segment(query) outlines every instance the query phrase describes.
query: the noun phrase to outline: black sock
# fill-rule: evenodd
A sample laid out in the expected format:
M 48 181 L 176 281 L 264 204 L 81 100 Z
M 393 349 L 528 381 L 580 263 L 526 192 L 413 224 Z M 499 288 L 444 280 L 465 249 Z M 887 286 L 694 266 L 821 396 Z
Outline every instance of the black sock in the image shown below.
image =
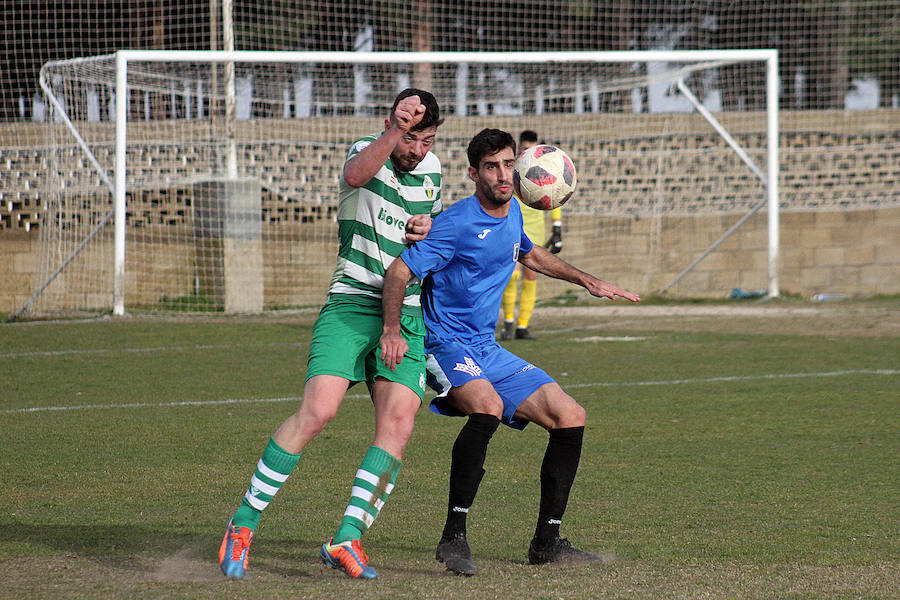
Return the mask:
M 484 473 L 483 467 L 489 442 L 500 422 L 498 418 L 488 414 L 474 413 L 469 416 L 467 422 L 461 430 L 453 446 L 450 476 L 450 487 L 447 519 L 443 533 L 443 538 L 449 538 L 466 532 L 466 516 L 473 502 Z
M 584 430 L 583 426 L 549 430 L 549 439 L 540 472 L 541 490 L 540 507 L 538 521 L 534 537 L 538 542 L 552 540 L 559 536 L 559 529 L 562 517 L 566 509 L 569 495 L 577 470 L 580 459 Z

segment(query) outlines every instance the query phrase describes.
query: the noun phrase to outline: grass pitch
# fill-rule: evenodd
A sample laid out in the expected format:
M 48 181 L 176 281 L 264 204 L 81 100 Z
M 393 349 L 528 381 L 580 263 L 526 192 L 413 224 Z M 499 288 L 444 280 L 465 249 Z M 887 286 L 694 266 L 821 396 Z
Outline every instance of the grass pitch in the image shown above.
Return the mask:
M 353 387 L 336 420 L 306 450 L 296 470 L 262 518 L 245 581 L 224 581 L 216 563 L 218 545 L 268 437 L 300 401 L 313 314 L 250 318 L 131 319 L 0 325 L 0 418 L 3 422 L 0 519 L 0 598 L 522 598 L 892 598 L 900 587 L 900 302 L 889 300 L 816 305 L 801 303 L 626 307 L 595 302 L 589 307 L 557 307 L 538 311 L 532 325 L 540 340 L 509 342 L 509 348 L 544 368 L 587 408 L 589 418 L 583 457 L 562 532 L 580 547 L 608 555 L 609 564 L 576 567 L 528 566 L 525 555 L 536 517 L 539 469 L 547 434 L 535 425 L 520 433 L 501 427 L 490 446 L 484 482 L 469 518 L 469 538 L 480 572 L 473 578 L 452 577 L 432 558 L 445 513 L 450 447 L 462 422 L 421 410 L 394 493 L 364 542 L 380 578 L 359 583 L 319 565 L 316 549 L 334 532 L 348 499 L 351 479 L 372 436 L 372 410 L 361 386 Z

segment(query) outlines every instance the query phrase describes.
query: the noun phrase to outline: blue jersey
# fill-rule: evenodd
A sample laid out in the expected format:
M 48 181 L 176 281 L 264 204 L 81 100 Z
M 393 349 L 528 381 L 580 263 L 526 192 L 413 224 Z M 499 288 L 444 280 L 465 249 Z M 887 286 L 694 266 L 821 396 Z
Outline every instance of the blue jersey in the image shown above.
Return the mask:
M 470 344 L 493 340 L 503 291 L 511 276 L 520 253 L 529 253 L 534 245 L 524 232 L 522 214 L 517 202 L 511 202 L 508 216 L 501 218 L 490 216 L 483 210 L 476 196 L 471 196 L 456 203 L 436 217 L 427 237 L 404 251 L 400 256 L 415 275 L 423 281 L 421 301 L 427 329 L 426 351 L 440 345 L 442 340 L 457 340 Z

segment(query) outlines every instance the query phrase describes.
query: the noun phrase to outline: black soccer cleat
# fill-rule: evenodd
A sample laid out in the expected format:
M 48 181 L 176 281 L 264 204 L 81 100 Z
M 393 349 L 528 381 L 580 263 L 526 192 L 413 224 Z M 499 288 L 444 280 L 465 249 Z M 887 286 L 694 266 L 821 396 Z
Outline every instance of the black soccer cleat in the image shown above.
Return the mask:
M 553 562 L 560 563 L 580 563 L 605 562 L 602 556 L 576 548 L 565 538 L 557 537 L 548 541 L 540 541 L 533 539 L 529 547 L 528 554 L 529 563 L 535 565 Z
M 503 342 L 504 341 L 513 339 L 514 333 L 514 322 L 504 322 L 502 328 L 500 338 Z
M 450 538 L 441 538 L 437 547 L 435 557 L 439 562 L 444 563 L 448 571 L 451 571 L 458 575 L 472 576 L 476 573 L 477 568 L 474 562 L 464 533 L 460 533 Z
M 532 334 L 527 328 L 523 327 L 518 327 L 515 332 L 515 339 L 534 340 L 538 338 Z

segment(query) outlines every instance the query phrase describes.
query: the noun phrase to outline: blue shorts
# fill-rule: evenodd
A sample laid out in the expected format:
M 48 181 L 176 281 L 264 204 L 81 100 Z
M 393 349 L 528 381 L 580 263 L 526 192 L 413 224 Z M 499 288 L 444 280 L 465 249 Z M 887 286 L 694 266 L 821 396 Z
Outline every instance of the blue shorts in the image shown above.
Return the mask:
M 474 379 L 487 379 L 501 398 L 503 405 L 502 423 L 516 429 L 524 429 L 528 421 L 514 418 L 514 414 L 521 403 L 543 385 L 554 381 L 546 372 L 505 349 L 493 340 L 473 347 L 454 341 L 444 343 L 433 349 L 426 361 L 427 384 L 439 394 L 431 401 L 430 409 L 437 414 L 452 416 L 466 416 L 447 402 L 447 394 L 451 387 L 459 387 Z

